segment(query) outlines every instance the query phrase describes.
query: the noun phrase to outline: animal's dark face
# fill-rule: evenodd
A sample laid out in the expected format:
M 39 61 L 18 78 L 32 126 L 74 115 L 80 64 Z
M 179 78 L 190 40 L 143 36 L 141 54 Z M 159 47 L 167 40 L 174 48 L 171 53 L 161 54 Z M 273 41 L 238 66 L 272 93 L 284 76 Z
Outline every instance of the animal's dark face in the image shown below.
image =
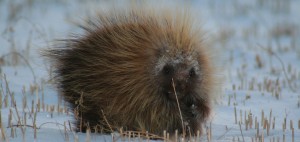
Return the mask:
M 163 92 L 164 95 L 171 100 L 176 99 L 176 94 L 178 99 L 190 94 L 194 90 L 197 79 L 197 74 L 195 68 L 196 67 L 185 65 L 187 64 L 180 63 L 182 64 L 166 64 L 161 71 L 162 82 L 161 83 L 162 88 Z
M 198 62 L 192 59 L 192 57 L 179 56 L 178 58 L 171 58 L 162 62 L 158 70 L 157 76 L 158 74 L 159 78 L 159 84 L 158 84 L 161 89 L 162 93 L 166 97 L 171 100 L 176 100 L 176 95 L 179 100 L 184 97 L 193 93 L 199 83 L 200 75 L 201 74 L 199 70 Z

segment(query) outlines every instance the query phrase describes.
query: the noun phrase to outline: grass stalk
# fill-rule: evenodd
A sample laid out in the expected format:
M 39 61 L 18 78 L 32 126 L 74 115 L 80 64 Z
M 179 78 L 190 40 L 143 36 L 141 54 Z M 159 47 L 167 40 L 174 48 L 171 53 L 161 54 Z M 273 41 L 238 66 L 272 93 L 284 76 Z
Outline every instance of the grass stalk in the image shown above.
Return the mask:
M 174 92 L 176 99 L 179 112 L 182 125 L 182 129 L 183 133 L 182 131 L 183 137 L 184 138 L 186 134 L 184 133 L 186 133 L 185 129 L 182 115 L 181 110 L 178 99 L 176 91 L 174 81 L 172 77 L 172 84 Z

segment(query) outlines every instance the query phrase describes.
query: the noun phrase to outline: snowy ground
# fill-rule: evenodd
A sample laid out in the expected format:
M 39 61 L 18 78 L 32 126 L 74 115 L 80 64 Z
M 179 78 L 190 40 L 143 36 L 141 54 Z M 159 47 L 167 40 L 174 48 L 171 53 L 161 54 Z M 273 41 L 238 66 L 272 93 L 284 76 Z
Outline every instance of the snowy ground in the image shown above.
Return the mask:
M 207 126 L 207 133 L 201 137 L 202 141 L 247 141 L 291 141 L 300 142 L 300 22 L 299 18 L 300 10 L 300 0 L 191 0 L 186 3 L 192 6 L 196 15 L 202 20 L 203 27 L 208 33 L 208 39 L 219 53 L 220 74 L 224 75 L 223 86 L 223 92 L 219 94 L 219 99 L 216 103 L 214 112 Z M 40 49 L 50 47 L 55 39 L 65 38 L 72 33 L 77 33 L 81 30 L 73 24 L 82 20 L 85 16 L 93 14 L 98 9 L 105 8 L 113 3 L 106 0 L 99 1 L 93 0 L 87 2 L 79 0 L 0 0 L 0 117 L 0 141 L 83 141 L 87 140 L 96 141 L 113 141 L 110 135 L 75 133 L 69 130 L 69 123 L 72 119 L 64 104 L 58 96 L 55 88 L 47 83 L 50 69 L 49 64 L 45 62 L 39 54 Z M 27 127 L 17 127 L 21 124 Z

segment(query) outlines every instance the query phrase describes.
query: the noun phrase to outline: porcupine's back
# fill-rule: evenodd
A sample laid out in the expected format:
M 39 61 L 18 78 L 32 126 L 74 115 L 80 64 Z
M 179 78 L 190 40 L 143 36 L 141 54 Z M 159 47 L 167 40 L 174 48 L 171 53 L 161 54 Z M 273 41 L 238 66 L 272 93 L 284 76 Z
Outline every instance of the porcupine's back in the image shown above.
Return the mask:
M 197 77 L 188 84 L 182 89 L 179 87 L 179 92 L 185 92 L 187 94 L 179 100 L 184 121 L 192 128 L 192 132 L 196 132 L 209 115 L 210 109 L 210 93 L 213 87 L 213 70 L 208 53 L 205 48 L 201 40 L 201 31 L 197 31 L 193 26 L 190 16 L 185 12 L 176 12 L 168 11 L 156 12 L 149 10 L 133 9 L 135 10 L 120 11 L 112 13 L 105 13 L 101 14 L 87 26 L 82 26 L 86 31 L 85 35 L 71 39 L 65 40 L 65 42 L 61 47 L 50 49 L 47 54 L 53 62 L 55 69 L 55 79 L 65 101 L 67 101 L 74 110 L 77 121 L 77 128 L 84 131 L 88 125 L 94 130 L 95 126 L 100 126 L 96 129 L 109 132 L 111 126 L 114 131 L 121 127 L 128 130 L 148 131 L 151 133 L 162 134 L 163 130 L 173 133 L 176 129 L 181 130 L 182 125 L 178 107 L 176 102 L 172 100 L 173 96 L 169 86 L 172 82 L 162 73 L 169 64 L 176 69 L 181 68 L 193 67 L 196 73 Z M 177 80 L 181 75 L 172 76 L 172 80 Z M 186 67 L 179 67 L 179 63 Z M 175 86 L 179 86 L 176 82 Z

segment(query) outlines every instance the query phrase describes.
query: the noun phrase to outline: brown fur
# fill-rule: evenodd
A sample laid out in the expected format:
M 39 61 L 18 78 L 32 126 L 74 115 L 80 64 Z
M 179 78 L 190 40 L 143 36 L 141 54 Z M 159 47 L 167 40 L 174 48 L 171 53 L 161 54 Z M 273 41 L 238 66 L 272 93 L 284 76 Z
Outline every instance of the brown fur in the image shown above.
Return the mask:
M 199 130 L 201 131 L 202 124 L 206 121 L 211 111 L 211 97 L 214 84 L 213 68 L 210 56 L 207 49 L 202 41 L 202 33 L 193 23 L 190 15 L 186 12 L 178 12 L 174 14 L 169 11 L 154 12 L 150 10 L 136 10 L 121 11 L 114 13 L 105 13 L 100 15 L 97 20 L 84 27 L 87 33 L 82 36 L 67 40 L 62 47 L 50 49 L 47 53 L 55 66 L 56 80 L 60 89 L 62 96 L 78 114 L 77 126 L 78 130 L 85 130 L 86 126 L 79 123 L 89 124 L 93 131 L 96 126 L 105 132 L 110 132 L 109 124 L 114 131 L 122 127 L 125 130 L 148 131 L 150 133 L 161 135 L 165 129 L 172 134 L 177 130 L 182 133 L 181 117 L 180 117 L 172 84 L 173 78 L 184 123 L 186 128 L 186 132 L 194 134 Z

